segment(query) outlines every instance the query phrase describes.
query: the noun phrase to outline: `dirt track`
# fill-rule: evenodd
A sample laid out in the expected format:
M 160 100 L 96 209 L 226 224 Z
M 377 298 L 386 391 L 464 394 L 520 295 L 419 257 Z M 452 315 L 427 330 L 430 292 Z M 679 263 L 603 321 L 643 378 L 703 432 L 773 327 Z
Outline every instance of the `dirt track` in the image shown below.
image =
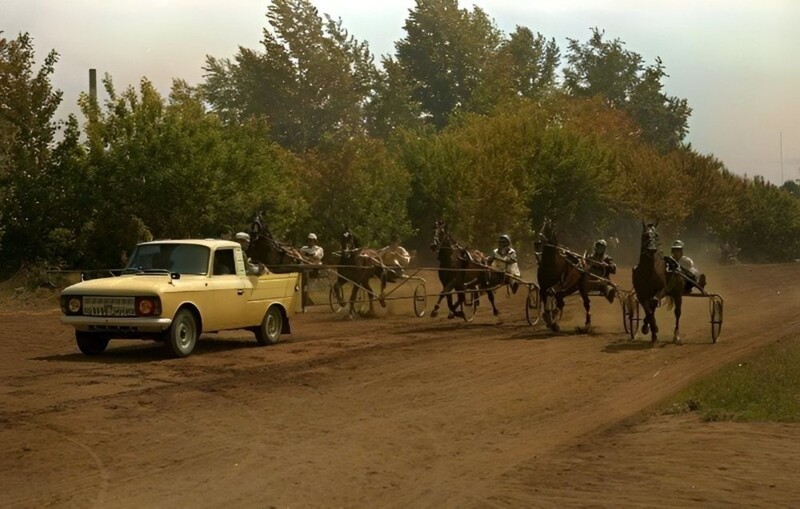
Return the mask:
M 774 340 L 797 340 L 800 264 L 719 269 L 710 273 L 710 288 L 725 296 L 725 323 L 719 344 L 710 344 L 707 305 L 703 300 L 687 301 L 682 322 L 684 346 L 671 345 L 672 314 L 659 310 L 662 344 L 628 343 L 622 330 L 620 306 L 593 299 L 594 334 L 578 334 L 570 328 L 583 322 L 577 298 L 570 299 L 563 323 L 567 332 L 555 337 L 524 324 L 522 295 L 498 299 L 503 323 L 490 316 L 486 302 L 472 325 L 444 318 L 416 318 L 398 301 L 380 318 L 349 321 L 320 308 L 294 318 L 292 341 L 260 349 L 250 334 L 208 335 L 189 359 L 171 360 L 155 343 L 113 342 L 105 356 L 90 359 L 77 353 L 70 329 L 60 325 L 58 310 L 0 311 L 0 499 L 3 506 L 146 507 L 340 507 L 648 506 L 797 505 L 800 495 L 795 473 L 800 471 L 800 427 L 784 425 L 703 424 L 693 416 L 650 416 L 647 411 L 693 380 Z

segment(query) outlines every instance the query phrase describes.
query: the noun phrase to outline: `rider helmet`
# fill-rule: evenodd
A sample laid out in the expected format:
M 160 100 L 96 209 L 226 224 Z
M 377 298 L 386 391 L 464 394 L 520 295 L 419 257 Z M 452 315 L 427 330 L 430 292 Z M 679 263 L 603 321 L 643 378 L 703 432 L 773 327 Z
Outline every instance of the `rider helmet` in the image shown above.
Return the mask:
M 237 232 L 235 236 L 236 240 L 242 240 L 248 242 L 250 242 L 251 238 L 249 234 L 245 232 Z
M 606 241 L 604 239 L 600 239 L 595 242 L 594 246 L 596 254 L 597 253 L 604 253 L 606 249 L 607 245 Z
M 499 236 L 498 241 L 501 243 L 510 244 L 511 243 L 509 235 L 505 234 L 503 234 Z
M 317 236 L 313 233 L 309 233 L 308 238 L 308 240 L 312 240 L 316 241 L 317 240 Z
M 675 240 L 672 245 L 671 248 L 672 249 L 683 249 L 684 247 L 684 243 L 680 240 Z

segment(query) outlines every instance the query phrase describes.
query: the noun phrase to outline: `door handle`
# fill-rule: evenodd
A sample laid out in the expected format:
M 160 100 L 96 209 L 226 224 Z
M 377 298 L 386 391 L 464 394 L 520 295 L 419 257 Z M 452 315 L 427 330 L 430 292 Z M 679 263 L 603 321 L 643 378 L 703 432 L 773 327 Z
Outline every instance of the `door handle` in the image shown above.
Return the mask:
M 237 291 L 237 295 L 242 295 L 244 294 L 244 290 L 242 289 L 238 289 Z

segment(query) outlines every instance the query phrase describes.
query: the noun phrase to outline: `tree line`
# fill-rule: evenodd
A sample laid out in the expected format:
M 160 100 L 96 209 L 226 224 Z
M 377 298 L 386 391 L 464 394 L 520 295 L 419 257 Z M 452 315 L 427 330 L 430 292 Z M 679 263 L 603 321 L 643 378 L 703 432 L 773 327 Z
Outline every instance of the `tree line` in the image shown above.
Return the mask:
M 665 65 L 658 59 L 651 64 L 599 29 L 592 29 L 587 40 L 568 40 L 563 51 L 554 40 L 523 26 L 504 34 L 480 7 L 461 8 L 456 0 L 418 0 L 405 21 L 403 38 L 377 63 L 366 42 L 355 39 L 339 20 L 320 13 L 309 0 L 273 0 L 268 7 L 261 48 L 240 48 L 233 56 L 207 56 L 202 83 L 193 86 L 176 77 L 166 98 L 144 77 L 137 87 L 116 90 L 111 76 L 104 76 L 102 102 L 83 93 L 79 99 L 81 118 L 55 119 L 63 95 L 50 84 L 59 55 L 51 50 L 37 68 L 33 41 L 27 33 L 0 40 L 0 277 L 33 263 L 73 267 L 117 267 L 135 242 L 152 238 L 212 237 L 245 228 L 256 211 L 262 211 L 271 230 L 297 244 L 312 230 L 332 249 L 346 224 L 369 245 L 382 244 L 395 234 L 417 248 L 428 244 L 434 219 L 446 219 L 463 242 L 486 249 L 501 232 L 520 242 L 529 240 L 545 215 L 556 219 L 563 241 L 584 246 L 597 236 L 614 235 L 637 247 L 640 219 L 659 219 L 665 236 L 683 235 L 738 246 L 745 261 L 781 261 L 796 258 L 800 244 L 800 203 L 795 182 L 779 188 L 762 179 L 735 176 L 713 155 L 703 155 L 685 142 L 691 110 L 687 102 L 664 91 Z

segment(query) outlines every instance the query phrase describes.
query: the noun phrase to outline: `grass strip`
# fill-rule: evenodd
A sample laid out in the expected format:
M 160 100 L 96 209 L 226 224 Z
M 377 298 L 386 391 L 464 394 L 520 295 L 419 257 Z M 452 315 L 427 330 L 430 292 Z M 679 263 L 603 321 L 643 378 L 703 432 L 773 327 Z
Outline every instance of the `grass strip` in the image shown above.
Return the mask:
M 800 336 L 788 341 L 776 341 L 745 360 L 723 367 L 717 372 L 682 391 L 672 400 L 667 413 L 699 412 L 705 421 L 763 422 L 800 422 Z

